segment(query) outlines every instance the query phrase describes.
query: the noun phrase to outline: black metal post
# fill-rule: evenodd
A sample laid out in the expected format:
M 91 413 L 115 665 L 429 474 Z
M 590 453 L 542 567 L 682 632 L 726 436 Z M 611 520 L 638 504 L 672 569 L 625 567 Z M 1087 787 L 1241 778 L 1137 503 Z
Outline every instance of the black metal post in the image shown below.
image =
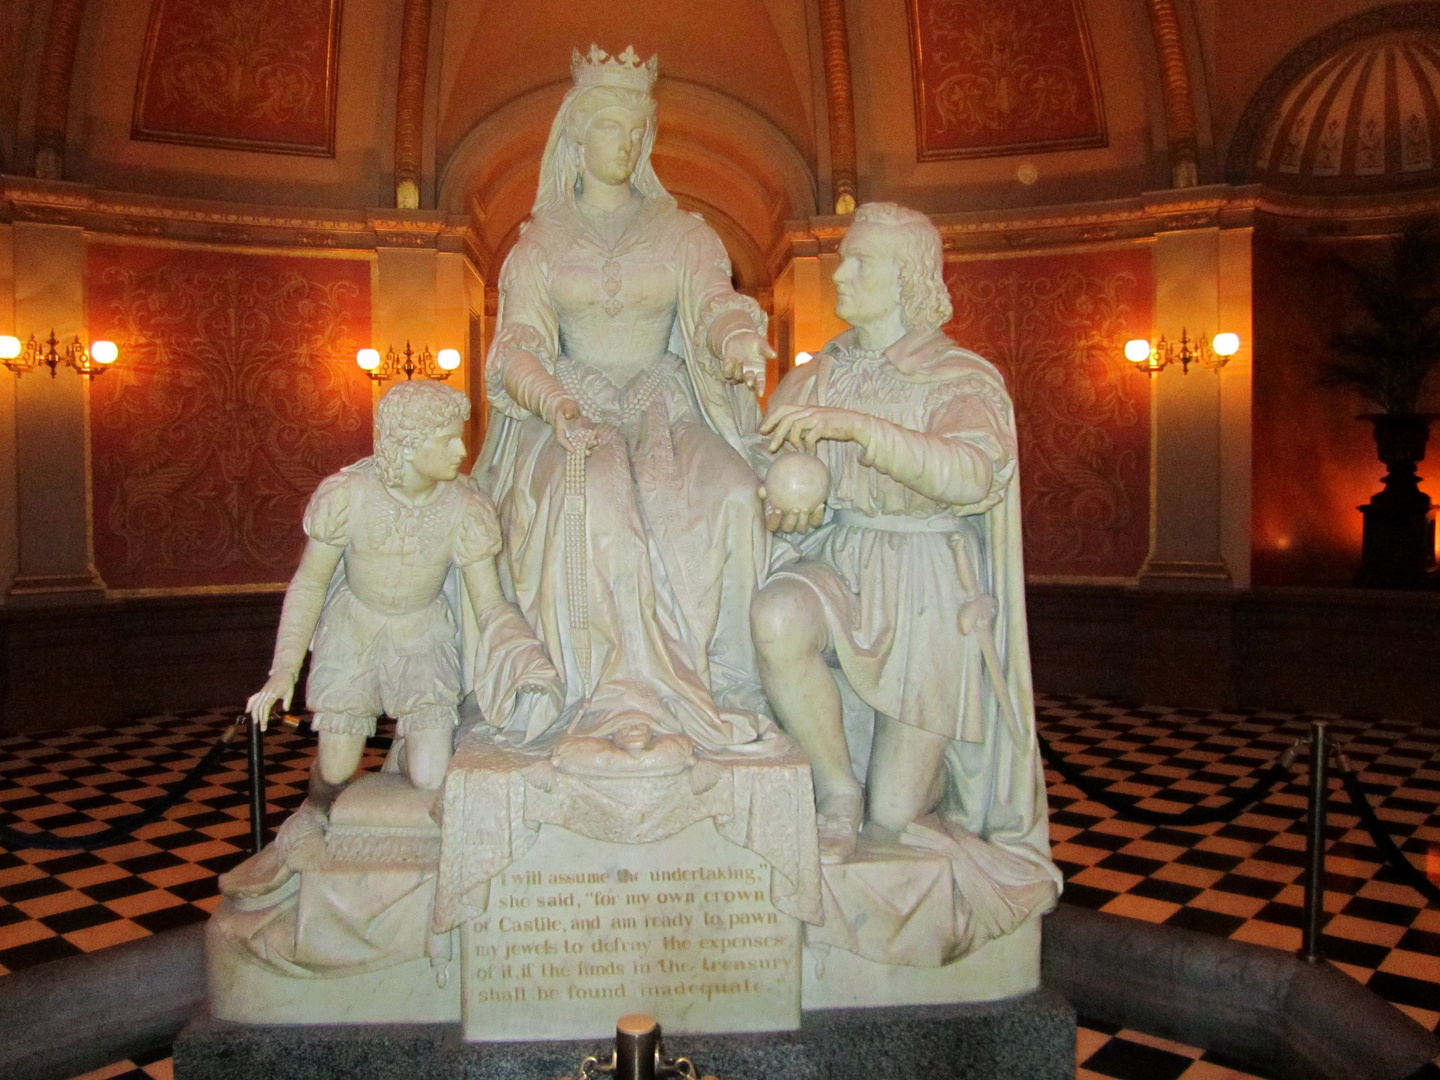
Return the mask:
M 252 718 L 249 724 L 248 762 L 250 787 L 250 812 L 251 840 L 253 851 L 259 854 L 265 843 L 266 785 L 264 759 L 264 734 L 258 722 Z
M 655 1080 L 658 1059 L 659 1025 L 653 1017 L 639 1013 L 622 1016 L 617 1023 L 616 1038 L 616 1065 L 613 1076 L 615 1080 Z
M 1323 960 L 1320 943 L 1324 904 L 1324 885 L 1328 782 L 1328 760 L 1329 752 L 1326 721 L 1313 721 L 1311 725 L 1310 750 L 1309 829 L 1307 841 L 1307 869 L 1304 888 L 1304 914 L 1301 959 L 1315 965 Z

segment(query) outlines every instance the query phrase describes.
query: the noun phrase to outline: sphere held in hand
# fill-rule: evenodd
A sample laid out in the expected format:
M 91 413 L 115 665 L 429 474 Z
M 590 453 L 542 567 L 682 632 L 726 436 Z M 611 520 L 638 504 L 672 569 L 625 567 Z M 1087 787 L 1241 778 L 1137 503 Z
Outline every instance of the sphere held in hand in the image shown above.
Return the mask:
M 787 451 L 778 457 L 766 476 L 765 487 L 768 500 L 773 506 L 783 512 L 796 511 L 808 512 L 825 502 L 830 490 L 830 477 L 826 465 L 813 454 L 797 451 Z

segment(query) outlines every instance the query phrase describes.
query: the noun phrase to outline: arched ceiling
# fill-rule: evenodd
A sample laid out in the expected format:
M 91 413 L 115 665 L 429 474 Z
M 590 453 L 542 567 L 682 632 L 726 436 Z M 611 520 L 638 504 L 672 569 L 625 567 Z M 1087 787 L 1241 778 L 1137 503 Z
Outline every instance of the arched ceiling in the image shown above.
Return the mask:
M 1434 186 L 1440 176 L 1440 31 L 1414 30 L 1370 36 L 1340 49 L 1299 78 L 1274 110 L 1253 162 L 1251 177 L 1275 187 L 1312 193 L 1340 194 Z
M 592 42 L 615 54 L 630 44 L 643 56 L 658 54 L 662 76 L 710 87 L 750 107 L 784 133 L 814 169 L 815 145 L 808 38 L 803 0 L 727 0 L 703 4 L 690 0 L 555 0 L 454 0 L 447 7 L 437 142 L 440 162 L 446 161 L 469 131 L 506 104 L 546 86 L 568 80 L 572 48 L 585 51 Z
M 771 253 L 782 238 L 784 221 L 815 213 L 815 193 L 812 169 L 784 133 L 748 105 L 708 88 L 662 76 L 656 87 L 660 128 L 653 159 L 658 176 L 683 207 L 702 214 L 722 238 L 734 264 L 737 279 L 742 288 L 769 285 Z M 455 213 L 470 213 L 483 252 L 494 262 L 507 252 L 534 200 L 541 156 L 551 120 L 568 86 L 568 80 L 539 89 L 507 104 L 473 128 L 454 151 L 440 179 L 438 205 Z

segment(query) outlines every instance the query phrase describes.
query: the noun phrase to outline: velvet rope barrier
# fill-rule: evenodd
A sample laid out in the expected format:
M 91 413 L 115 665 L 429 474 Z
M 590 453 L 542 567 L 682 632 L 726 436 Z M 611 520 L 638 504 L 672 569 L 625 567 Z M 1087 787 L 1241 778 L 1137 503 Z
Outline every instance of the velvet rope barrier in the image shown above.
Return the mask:
M 1360 821 L 1384 860 L 1403 882 L 1426 898 L 1430 903 L 1440 905 L 1440 888 L 1412 863 L 1391 837 L 1371 805 L 1364 785 L 1344 754 L 1339 754 L 1341 781 Z
M 241 717 L 231 724 L 204 756 L 179 780 L 160 795 L 146 803 L 135 813 L 112 819 L 104 830 L 72 837 L 61 836 L 46 831 L 30 832 L 13 829 L 13 823 L 23 820 L 11 815 L 8 822 L 0 823 L 0 847 L 10 852 L 29 849 L 56 850 L 93 850 L 125 842 L 139 829 L 160 819 L 184 798 L 206 775 L 215 770 L 225 756 L 244 718 Z
M 1249 786 L 1230 785 L 1217 794 L 1225 797 L 1225 802 L 1213 807 L 1193 807 L 1174 812 L 1150 810 L 1137 805 L 1142 799 L 1107 791 L 1110 781 L 1096 780 L 1071 764 L 1042 738 L 1036 738 L 1046 763 L 1058 772 L 1066 782 L 1079 789 L 1086 797 L 1107 807 L 1126 820 L 1152 825 L 1193 826 L 1231 821 L 1269 795 L 1276 786 L 1286 779 L 1292 767 L 1299 740 Z

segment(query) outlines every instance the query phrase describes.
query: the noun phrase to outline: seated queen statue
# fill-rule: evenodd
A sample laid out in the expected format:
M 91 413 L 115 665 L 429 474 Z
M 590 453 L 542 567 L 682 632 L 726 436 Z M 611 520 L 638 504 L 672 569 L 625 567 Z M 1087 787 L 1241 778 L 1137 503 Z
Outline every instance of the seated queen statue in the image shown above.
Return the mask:
M 773 748 L 778 739 L 764 707 L 749 629 L 748 605 L 766 566 L 768 545 L 754 472 L 745 457 L 746 437 L 756 432 L 768 347 L 762 310 L 732 287 L 730 262 L 715 233 L 696 215 L 681 211 L 660 183 L 649 160 L 656 133 L 655 58 L 641 63 L 631 49 L 613 59 L 593 45 L 588 56 L 573 56 L 574 83 L 555 117 L 545 149 L 533 214 L 501 270 L 497 332 L 486 366 L 493 421 L 475 473 L 500 508 L 507 552 L 508 588 L 563 675 L 563 703 L 534 696 L 505 732 L 511 742 L 534 747 L 561 736 L 589 741 L 562 746 L 559 759 L 583 770 L 608 768 L 593 740 L 619 736 L 625 747 L 656 746 L 661 757 L 681 752 L 686 740 L 702 753 Z M 632 756 L 617 744 L 619 768 Z

